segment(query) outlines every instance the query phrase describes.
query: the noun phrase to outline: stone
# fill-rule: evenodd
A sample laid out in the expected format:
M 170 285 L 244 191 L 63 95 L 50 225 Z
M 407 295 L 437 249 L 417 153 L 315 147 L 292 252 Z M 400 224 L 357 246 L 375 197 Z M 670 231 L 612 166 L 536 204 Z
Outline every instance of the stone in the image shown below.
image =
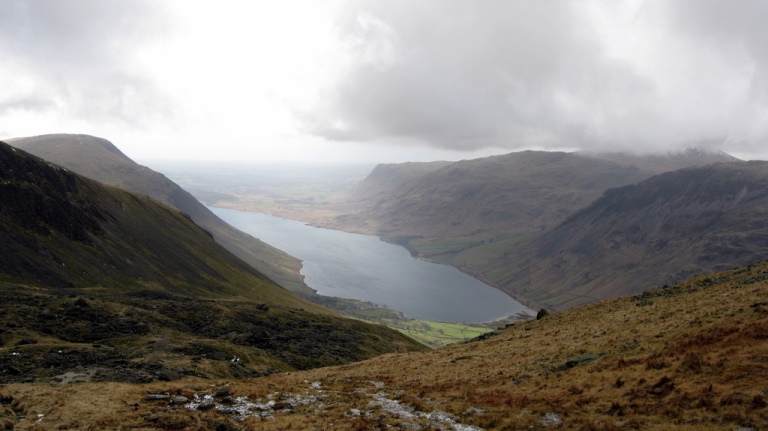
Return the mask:
M 169 402 L 172 404 L 185 404 L 189 402 L 189 400 L 187 397 L 179 395 L 175 395 L 171 397 Z
M 157 393 L 155 394 L 149 394 L 145 396 L 145 400 L 148 401 L 168 400 L 170 399 L 170 395 L 166 393 Z
M 558 414 L 551 412 L 547 412 L 541 419 L 542 424 L 545 425 L 561 425 L 563 422 L 562 418 Z
M 158 379 L 161 381 L 172 381 L 177 380 L 181 378 L 181 375 L 177 372 L 173 370 L 167 369 L 163 369 L 158 372 L 157 373 Z

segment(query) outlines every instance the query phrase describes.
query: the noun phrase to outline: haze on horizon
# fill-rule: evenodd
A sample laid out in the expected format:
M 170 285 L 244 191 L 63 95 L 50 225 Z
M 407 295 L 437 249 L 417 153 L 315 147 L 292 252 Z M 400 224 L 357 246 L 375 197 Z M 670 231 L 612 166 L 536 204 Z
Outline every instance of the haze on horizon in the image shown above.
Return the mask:
M 0 3 L 0 139 L 51 133 L 84 133 L 110 139 L 132 159 L 255 160 L 392 162 L 471 158 L 525 149 L 664 152 L 692 145 L 712 146 L 744 159 L 768 159 L 768 3 L 758 0 L 680 0 L 492 1 L 450 0 L 334 1 L 290 0 L 278 2 L 155 0 L 105 2 L 98 0 L 7 0 Z

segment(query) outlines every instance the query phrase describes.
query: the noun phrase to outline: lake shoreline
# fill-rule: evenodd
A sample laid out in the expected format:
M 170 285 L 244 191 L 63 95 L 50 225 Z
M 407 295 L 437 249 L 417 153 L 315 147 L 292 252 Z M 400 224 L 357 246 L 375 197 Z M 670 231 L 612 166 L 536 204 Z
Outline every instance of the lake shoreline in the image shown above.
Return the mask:
M 375 235 L 366 235 L 318 226 L 302 220 L 287 219 L 269 214 L 215 207 L 209 207 L 220 217 L 237 228 L 294 256 L 302 261 L 301 273 L 307 285 L 320 295 L 368 301 L 402 312 L 411 318 L 431 321 L 486 323 L 499 321 L 534 312 L 528 306 L 507 293 L 467 272 L 453 266 L 415 259 L 406 248 L 390 243 Z M 336 259 L 342 262 L 325 262 L 326 267 L 319 267 L 318 260 L 331 260 Z

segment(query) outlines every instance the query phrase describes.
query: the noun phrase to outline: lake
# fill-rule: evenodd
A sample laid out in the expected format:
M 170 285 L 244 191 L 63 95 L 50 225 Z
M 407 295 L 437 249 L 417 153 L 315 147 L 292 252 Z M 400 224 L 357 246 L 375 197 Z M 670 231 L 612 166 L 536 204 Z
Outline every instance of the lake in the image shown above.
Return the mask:
M 356 234 L 310 226 L 304 223 L 263 214 L 208 207 L 217 215 L 231 225 L 304 261 L 301 273 L 305 278 L 305 283 L 322 295 L 363 300 L 405 313 L 407 317 L 433 321 L 474 323 L 490 321 L 530 310 L 502 292 L 452 267 L 414 259 L 405 248 L 382 241 L 376 236 Z

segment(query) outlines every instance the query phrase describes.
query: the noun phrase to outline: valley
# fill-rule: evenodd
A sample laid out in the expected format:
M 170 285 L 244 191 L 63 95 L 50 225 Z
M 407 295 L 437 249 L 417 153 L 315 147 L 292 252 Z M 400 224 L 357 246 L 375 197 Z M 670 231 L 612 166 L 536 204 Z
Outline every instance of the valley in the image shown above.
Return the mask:
M 525 152 L 457 162 L 410 163 L 378 165 L 362 181 L 347 173 L 325 180 L 335 186 L 320 189 L 309 174 L 294 182 L 276 181 L 257 193 L 218 168 L 186 170 L 186 174 L 170 169 L 168 174 L 189 185 L 208 205 L 270 214 L 333 229 L 377 235 L 384 240 L 407 248 L 414 257 L 452 266 L 499 289 L 531 308 L 559 310 L 643 290 L 649 285 L 663 285 L 700 273 L 746 264 L 768 256 L 760 212 L 765 168 L 758 162 L 744 163 L 722 152 L 690 148 L 682 152 L 657 155 Z M 628 224 L 618 203 L 602 211 L 612 217 L 576 224 L 594 206 L 634 184 L 648 191 L 635 211 L 644 211 L 645 223 L 638 217 Z M 685 244 L 696 223 L 696 214 L 705 208 L 704 217 L 719 217 L 730 205 L 745 206 L 739 222 L 734 219 L 703 223 L 698 245 Z M 665 233 L 679 232 L 677 239 L 659 237 L 652 240 L 653 248 L 636 249 L 650 233 L 652 219 L 670 215 L 675 221 Z M 669 190 L 677 208 L 653 206 L 641 210 L 644 204 L 653 204 L 659 186 Z M 695 183 L 711 175 L 713 184 L 731 180 L 735 189 L 721 194 L 705 194 L 714 187 Z M 623 223 L 634 236 L 612 231 L 613 238 L 596 239 L 604 227 Z M 570 242 L 559 241 L 563 231 L 576 237 Z M 695 201 L 686 195 L 698 187 L 701 191 Z M 597 248 L 590 241 L 611 242 Z M 608 254 L 608 250 L 632 250 Z M 744 191 L 750 198 L 737 197 Z
M 0 431 L 768 431 L 768 26 L 768 1 L 360 1 L 0 0 Z
M 347 223 L 359 231 L 376 226 L 377 234 L 419 256 L 454 266 L 555 312 L 528 319 L 514 318 L 481 328 L 402 318 L 400 313 L 368 303 L 285 289 L 217 243 L 214 235 L 185 214 L 145 196 L 99 183 L 0 143 L 0 257 L 3 263 L 0 284 L 4 313 L 0 318 L 0 425 L 7 429 L 225 429 L 464 429 L 760 429 L 768 425 L 766 338 L 768 331 L 768 263 L 765 259 L 766 162 L 723 162 L 678 169 L 596 192 L 591 181 L 562 175 L 548 180 L 567 182 L 573 190 L 550 185 L 537 192 L 545 200 L 540 221 L 530 209 L 521 214 L 483 208 L 483 189 L 472 188 L 471 207 L 427 214 L 432 225 L 421 224 L 421 201 L 433 205 L 438 192 L 423 194 L 429 175 L 459 175 L 451 163 L 376 168 L 365 180 L 338 182 L 324 189 L 297 184 L 281 186 L 294 200 L 284 200 L 277 185 L 265 196 L 299 214 L 311 214 L 330 223 Z M 524 154 L 524 169 L 533 179 L 549 164 L 593 163 L 564 155 Z M 404 218 L 376 218 L 365 210 L 371 199 L 384 210 L 405 203 Z M 488 225 L 468 231 L 458 220 L 488 219 Z M 483 162 L 471 161 L 470 167 L 484 178 L 494 171 Z M 236 206 L 239 198 L 231 195 L 214 203 Z M 579 193 L 599 195 L 582 207 Z M 323 196 L 320 203 L 309 200 L 313 192 Z M 206 193 L 220 200 L 223 190 Z M 592 168 L 588 178 L 605 172 Z M 341 317 L 333 308 L 356 319 Z

